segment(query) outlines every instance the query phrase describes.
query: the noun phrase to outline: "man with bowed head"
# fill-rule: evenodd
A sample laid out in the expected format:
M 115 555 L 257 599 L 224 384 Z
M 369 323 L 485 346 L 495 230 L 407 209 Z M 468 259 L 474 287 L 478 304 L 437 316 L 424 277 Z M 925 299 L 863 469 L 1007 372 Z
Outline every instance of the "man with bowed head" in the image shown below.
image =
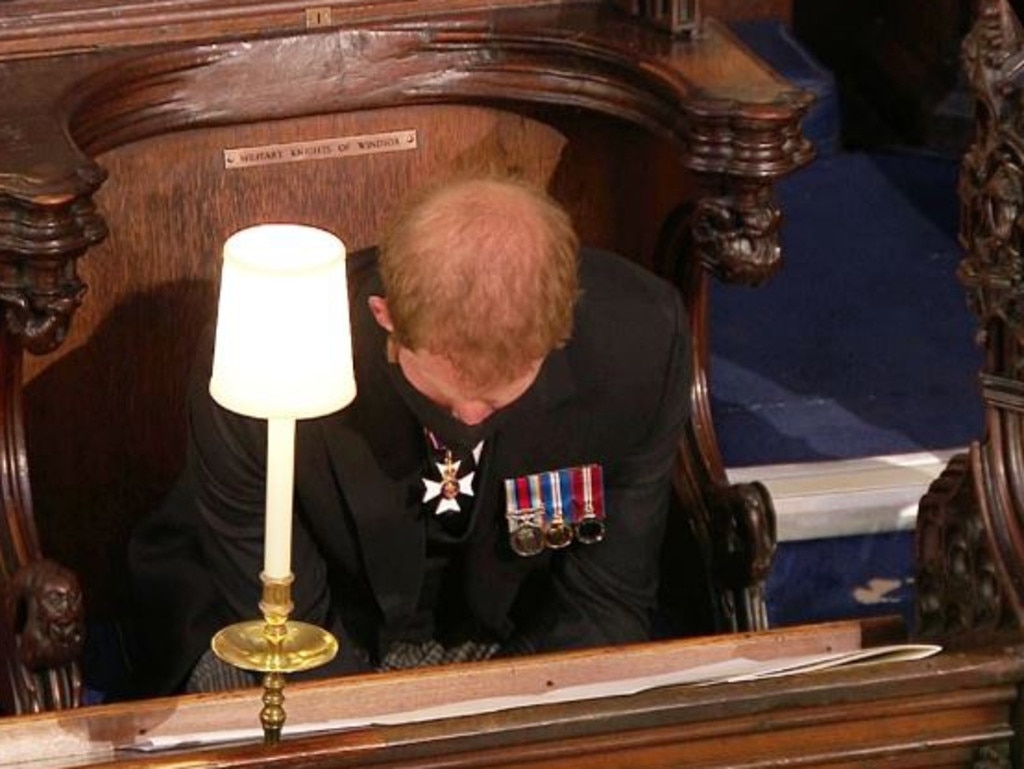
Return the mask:
M 340 639 L 339 656 L 312 675 L 381 670 L 649 639 L 657 588 L 659 555 L 671 493 L 670 469 L 688 413 L 691 357 L 687 317 L 676 288 L 616 255 L 580 247 L 568 214 L 541 189 L 513 179 L 474 176 L 426 190 L 401 209 L 377 248 L 348 256 L 357 398 L 337 414 L 297 423 L 291 618 L 320 624 Z M 224 410 L 209 397 L 209 346 L 190 388 L 190 447 L 186 473 L 165 504 L 136 531 L 130 554 L 143 604 L 155 607 L 156 643 L 144 655 L 157 672 L 150 693 L 225 688 L 256 682 L 209 653 L 210 636 L 227 624 L 252 617 L 259 600 L 263 540 L 265 423 Z

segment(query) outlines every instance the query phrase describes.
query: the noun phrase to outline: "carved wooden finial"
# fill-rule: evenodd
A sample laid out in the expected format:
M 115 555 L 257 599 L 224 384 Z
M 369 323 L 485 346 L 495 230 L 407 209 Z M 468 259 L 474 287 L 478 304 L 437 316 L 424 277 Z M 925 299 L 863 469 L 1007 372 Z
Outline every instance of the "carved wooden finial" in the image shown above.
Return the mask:
M 0 193 L 0 301 L 6 330 L 19 340 L 24 349 L 39 354 L 50 352 L 59 346 L 66 335 L 69 323 L 86 290 L 76 271 L 76 261 L 91 246 L 101 241 L 107 234 L 106 224 L 96 211 L 90 196 L 86 195 L 54 203 L 44 197 L 28 201 Z

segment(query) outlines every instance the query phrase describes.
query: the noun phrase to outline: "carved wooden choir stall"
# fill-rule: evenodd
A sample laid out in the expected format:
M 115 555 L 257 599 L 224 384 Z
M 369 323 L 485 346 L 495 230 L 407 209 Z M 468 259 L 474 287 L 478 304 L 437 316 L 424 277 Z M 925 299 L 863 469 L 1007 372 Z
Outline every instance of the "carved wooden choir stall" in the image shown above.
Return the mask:
M 212 724 L 229 730 L 256 716 L 251 692 L 82 707 L 84 632 L 109 632 L 112 647 L 131 626 L 124 546 L 132 524 L 159 503 L 181 468 L 185 446 L 184 387 L 199 332 L 212 317 L 220 247 L 231 232 L 260 221 L 299 220 L 341 234 L 352 250 L 371 245 L 402 195 L 419 183 L 470 170 L 501 170 L 542 183 L 570 210 L 585 242 L 617 251 L 676 282 L 690 311 L 694 343 L 693 418 L 678 454 L 674 514 L 663 555 L 663 603 L 675 635 L 699 636 L 627 647 L 298 685 L 289 689 L 290 719 L 329 720 L 370 707 L 436 705 L 442 691 L 490 692 L 513 681 L 549 686 L 622 674 L 645 675 L 741 653 L 807 652 L 875 641 L 873 626 L 847 622 L 817 629 L 767 631 L 763 589 L 775 546 L 773 503 L 761 484 L 729 485 L 716 442 L 708 390 L 708 286 L 711 279 L 754 286 L 774 276 L 781 263 L 773 182 L 810 161 L 813 151 L 799 130 L 811 97 L 778 77 L 693 2 L 500 2 L 391 0 L 318 6 L 257 0 L 115 3 L 98 0 L 11 0 L 0 6 L 0 398 L 0 661 L 0 763 L 43 759 L 60 764 L 256 765 L 272 758 L 277 765 L 484 766 L 854 766 L 885 759 L 895 766 L 1008 766 L 1020 764 L 1022 566 L 1016 314 L 1020 193 L 1019 72 L 1024 46 L 1004 2 L 986 2 L 966 56 L 980 100 L 979 142 L 966 164 L 963 278 L 982 319 L 990 370 L 983 372 L 991 433 L 939 481 L 923 504 L 919 550 L 922 628 L 929 638 L 966 642 L 929 660 L 706 688 L 664 687 L 644 693 L 293 737 L 274 747 L 250 743 L 150 754 L 119 748 Z

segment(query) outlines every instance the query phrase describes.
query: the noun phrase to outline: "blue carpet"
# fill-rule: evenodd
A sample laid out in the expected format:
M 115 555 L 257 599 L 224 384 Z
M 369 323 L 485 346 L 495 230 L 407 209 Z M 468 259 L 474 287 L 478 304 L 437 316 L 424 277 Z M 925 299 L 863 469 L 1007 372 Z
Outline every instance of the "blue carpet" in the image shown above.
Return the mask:
M 908 568 L 913 559 L 914 545 L 913 533 L 904 531 L 784 543 L 780 548 L 767 585 L 770 625 L 776 627 L 814 622 L 885 615 L 900 615 L 909 627 L 913 627 L 913 580 Z
M 960 447 L 981 434 L 982 410 L 976 380 L 983 353 L 974 343 L 975 321 L 955 272 L 962 255 L 957 240 L 956 162 L 951 159 L 911 154 L 876 155 L 843 153 L 817 160 L 780 184 L 778 194 L 785 216 L 782 233 L 785 267 L 773 281 L 756 289 L 715 285 L 712 296 L 712 407 L 728 467 L 846 458 Z
M 955 273 L 962 254 L 957 241 L 957 160 L 915 153 L 840 153 L 820 158 L 779 185 L 778 195 L 785 217 L 781 236 L 786 264 L 774 281 L 756 289 L 716 285 L 712 294 L 712 410 L 727 467 L 844 459 L 961 447 L 982 436 L 983 410 L 976 379 L 982 363 L 982 350 L 974 344 L 975 322 Z M 913 590 L 913 534 L 902 532 L 781 544 L 768 588 L 770 621 L 775 625 L 891 613 L 902 614 L 912 626 Z
M 957 447 L 980 435 L 983 414 L 975 382 L 983 354 L 973 341 L 975 324 L 955 272 L 962 253 L 957 240 L 959 159 L 911 151 L 884 153 L 842 152 L 841 121 L 834 76 L 808 53 L 783 23 L 768 20 L 733 24 L 733 31 L 781 75 L 814 94 L 816 100 L 801 128 L 818 152 L 817 160 L 779 183 L 776 191 L 785 217 L 781 235 L 785 264 L 780 276 L 757 290 L 715 284 L 712 297 L 712 405 L 727 466 L 739 466 L 847 458 Z
M 712 290 L 712 410 L 726 467 L 822 461 L 963 447 L 983 435 L 983 409 L 976 381 L 984 356 L 974 342 L 976 323 L 955 273 L 962 254 L 957 238 L 959 159 L 917 152 L 843 152 L 835 78 L 804 49 L 783 23 L 758 21 L 734 25 L 734 32 L 775 70 L 817 98 L 802 127 L 818 151 L 818 159 L 779 184 L 776 191 L 785 216 L 781 237 L 786 266 L 770 284 L 754 289 L 716 284 Z M 913 531 L 781 543 L 768 584 L 769 620 L 774 626 L 878 614 L 900 614 L 913 626 Z

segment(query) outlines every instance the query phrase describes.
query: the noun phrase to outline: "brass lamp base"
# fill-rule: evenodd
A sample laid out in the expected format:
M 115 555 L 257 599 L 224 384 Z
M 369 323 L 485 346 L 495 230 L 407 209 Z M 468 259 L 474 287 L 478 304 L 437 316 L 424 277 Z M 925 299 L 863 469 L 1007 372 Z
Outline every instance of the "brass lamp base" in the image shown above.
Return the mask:
M 263 600 L 259 603 L 265 619 L 245 621 L 225 627 L 214 636 L 211 643 L 212 651 L 224 662 L 245 670 L 264 673 L 263 708 L 259 715 L 264 732 L 264 744 L 279 743 L 286 715 L 283 705 L 284 674 L 305 671 L 325 664 L 336 656 L 339 646 L 333 635 L 320 627 L 302 622 L 288 622 L 287 618 L 293 606 L 290 597 L 290 587 L 293 577 L 276 579 L 261 575 L 263 583 Z
M 262 620 L 251 620 L 234 624 L 224 628 L 215 635 L 211 644 L 213 651 L 221 660 L 241 669 L 266 673 L 295 673 L 318 667 L 332 660 L 337 653 L 339 646 L 333 635 L 317 626 L 301 622 L 289 621 L 284 624 L 284 635 L 279 644 L 267 636 L 267 623 Z

